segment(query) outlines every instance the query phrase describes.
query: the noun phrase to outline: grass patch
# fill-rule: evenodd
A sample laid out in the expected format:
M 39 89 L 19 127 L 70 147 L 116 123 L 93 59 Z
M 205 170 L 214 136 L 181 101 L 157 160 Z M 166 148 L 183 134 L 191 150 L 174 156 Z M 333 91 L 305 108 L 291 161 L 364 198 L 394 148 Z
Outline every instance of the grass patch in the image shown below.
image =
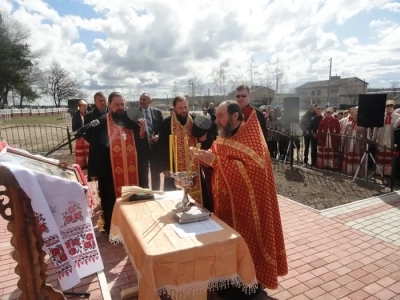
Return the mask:
M 3 125 L 19 125 L 48 124 L 64 124 L 63 114 L 56 114 L 58 115 L 43 116 L 39 116 L 35 115 L 31 116 L 15 117 L 8 121 L 3 121 L 0 126 Z M 70 125 L 72 124 L 67 124 Z

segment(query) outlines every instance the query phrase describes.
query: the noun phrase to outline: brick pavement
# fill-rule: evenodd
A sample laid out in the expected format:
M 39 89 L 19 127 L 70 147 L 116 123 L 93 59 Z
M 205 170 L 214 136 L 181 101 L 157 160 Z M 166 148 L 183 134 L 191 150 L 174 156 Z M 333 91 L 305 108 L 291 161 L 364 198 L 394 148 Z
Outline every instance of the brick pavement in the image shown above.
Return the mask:
M 400 299 L 400 248 L 396 243 L 396 228 L 400 219 L 399 194 L 395 193 L 383 197 L 364 200 L 340 207 L 320 212 L 306 207 L 283 197 L 279 198 L 290 271 L 287 276 L 280 278 L 279 289 L 267 292 L 274 299 L 320 299 L 324 300 L 337 299 L 347 300 L 366 299 L 370 300 L 377 299 Z M 136 276 L 121 245 L 111 245 L 104 234 L 99 233 L 96 228 L 96 235 L 105 267 L 105 272 L 112 299 L 120 299 L 120 290 L 137 284 Z M 2 279 L 0 283 L 0 299 L 18 299 L 19 291 L 16 285 L 19 277 L 14 273 L 15 263 L 11 257 L 12 248 L 9 244 L 10 236 L 6 228 L 6 222 L 0 218 L 0 275 Z M 93 275 L 83 280 L 73 291 L 91 291 L 91 299 L 102 299 L 97 276 Z M 49 266 L 49 282 L 55 287 L 59 286 L 52 270 Z M 97 215 L 93 219 L 95 225 Z M 378 228 L 384 231 L 374 230 Z

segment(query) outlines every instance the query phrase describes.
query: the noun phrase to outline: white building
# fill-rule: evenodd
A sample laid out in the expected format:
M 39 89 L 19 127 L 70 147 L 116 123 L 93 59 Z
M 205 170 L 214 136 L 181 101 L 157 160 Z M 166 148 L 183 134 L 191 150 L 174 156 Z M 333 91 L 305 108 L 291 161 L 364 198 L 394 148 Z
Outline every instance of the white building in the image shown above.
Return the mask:
M 342 78 L 339 76 L 331 76 L 331 80 L 309 82 L 296 88 L 296 94 L 300 99 L 300 109 L 306 109 L 311 104 L 317 104 L 320 106 L 331 105 L 329 106 L 339 108 L 340 104 L 357 105 L 358 101 L 358 95 L 361 94 L 366 93 L 368 89 L 368 83 L 356 77 Z

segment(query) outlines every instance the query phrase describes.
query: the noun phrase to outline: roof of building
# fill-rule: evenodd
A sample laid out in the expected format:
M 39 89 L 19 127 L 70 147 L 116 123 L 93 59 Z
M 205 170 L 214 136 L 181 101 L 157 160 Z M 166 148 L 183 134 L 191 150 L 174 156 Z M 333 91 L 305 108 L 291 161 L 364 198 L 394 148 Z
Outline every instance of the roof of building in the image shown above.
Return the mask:
M 273 93 L 275 93 L 275 90 L 272 89 L 268 87 L 262 86 L 251 86 L 250 88 L 250 92 L 253 93 L 258 91 L 259 90 L 264 91 L 262 90 L 267 91 L 268 91 L 268 90 Z M 229 92 L 227 96 L 231 97 L 235 95 L 236 91 L 237 90 L 232 90 L 234 91 Z
M 331 76 L 330 85 L 333 86 L 338 86 L 350 83 L 353 80 L 358 80 L 362 82 L 368 83 L 362 80 L 357 77 L 342 78 L 339 76 Z M 303 89 L 308 88 L 327 87 L 329 86 L 329 80 L 321 80 L 323 81 L 318 81 L 308 82 L 302 85 L 297 87 L 298 88 Z

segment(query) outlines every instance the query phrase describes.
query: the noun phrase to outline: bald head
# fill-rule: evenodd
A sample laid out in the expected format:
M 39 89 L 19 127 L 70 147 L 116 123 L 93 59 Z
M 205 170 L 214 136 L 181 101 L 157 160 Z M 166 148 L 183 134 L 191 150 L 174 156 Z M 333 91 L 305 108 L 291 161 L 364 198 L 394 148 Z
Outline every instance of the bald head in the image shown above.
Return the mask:
M 140 103 L 139 103 L 141 108 L 144 109 L 148 109 L 152 101 L 152 100 L 149 94 L 148 93 L 144 93 L 140 95 Z

